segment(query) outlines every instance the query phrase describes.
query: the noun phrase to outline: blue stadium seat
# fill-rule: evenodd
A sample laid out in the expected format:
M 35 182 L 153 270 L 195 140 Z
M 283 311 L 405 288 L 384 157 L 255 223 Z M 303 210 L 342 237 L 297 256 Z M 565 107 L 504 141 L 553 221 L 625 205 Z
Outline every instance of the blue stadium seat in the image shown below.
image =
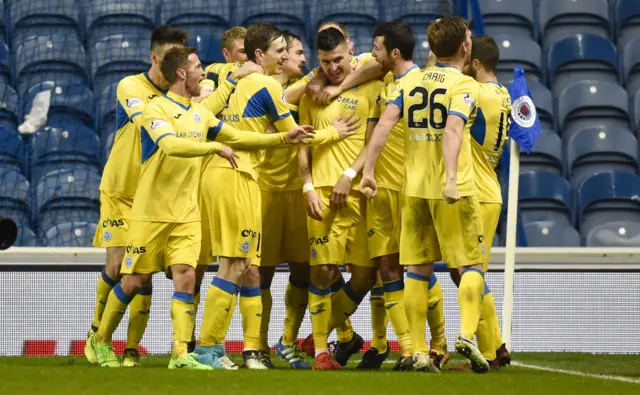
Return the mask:
M 16 223 L 23 224 L 29 224 L 30 212 L 30 184 L 24 175 L 15 169 L 0 167 L 0 215 L 12 218 Z
M 418 65 L 422 67 L 426 64 L 430 51 L 428 39 L 427 34 L 423 32 L 419 32 L 413 31 L 416 39 L 416 45 L 414 49 L 413 57 L 413 61 Z
M 117 90 L 118 82 L 113 82 L 108 86 L 104 88 L 100 94 L 97 99 L 97 116 L 100 130 L 108 123 L 110 118 L 115 123 L 116 114 L 116 110 Z
M 453 11 L 453 1 L 449 0 L 405 0 L 403 1 L 395 1 L 381 2 L 385 7 L 384 19 L 388 21 L 396 19 L 401 19 L 410 24 L 415 32 L 425 32 L 428 25 L 439 17 L 452 15 Z
M 627 221 L 614 221 L 595 226 L 588 233 L 586 237 L 586 247 L 640 247 L 640 224 L 635 222 Z
M 94 42 L 92 50 L 92 64 L 91 68 L 94 84 L 94 91 L 100 93 L 114 81 L 118 81 L 126 76 L 133 74 L 137 74 L 146 71 L 150 66 L 149 57 L 151 34 L 147 32 L 142 34 L 113 34 L 99 38 Z
M 564 168 L 562 150 L 562 142 L 560 138 L 554 131 L 547 129 L 542 129 L 537 141 L 530 154 L 520 154 L 521 172 L 534 171 L 544 171 L 557 174 L 562 177 Z
M 51 126 L 63 126 L 76 120 L 81 122 L 90 127 L 94 124 L 93 120 L 94 112 L 94 96 L 90 89 L 84 85 L 69 85 L 65 83 L 57 83 L 53 81 L 46 81 L 33 86 L 28 90 L 23 103 L 23 114 L 28 114 L 31 110 L 34 98 L 40 92 L 48 90 L 52 91 L 51 99 L 47 124 Z
M 21 136 L 17 131 L 4 126 L 0 126 L 0 167 L 7 168 L 11 168 L 26 174 L 24 143 Z
M 86 57 L 82 44 L 76 37 L 71 35 L 67 36 L 56 34 L 40 36 L 31 36 L 16 48 L 15 74 L 18 84 L 20 95 L 24 95 L 31 86 L 44 81 L 68 81 L 88 85 L 88 73 L 86 69 Z
M 97 224 L 88 222 L 66 222 L 55 226 L 47 230 L 43 241 L 46 246 L 51 247 L 91 247 L 97 228 Z
M 604 126 L 616 126 L 629 129 L 631 121 L 628 106 L 628 97 L 625 90 L 618 84 L 605 81 L 581 81 L 571 85 L 562 91 L 558 99 L 558 122 L 562 132 L 563 139 L 568 140 L 572 134 L 587 127 Z
M 241 25 L 246 26 L 256 22 L 264 22 L 271 23 L 282 29 L 297 29 L 302 32 L 307 24 L 308 17 L 305 8 L 305 0 L 272 0 L 268 1 L 260 0 L 238 0 L 236 7 L 236 22 Z M 306 31 L 302 37 L 308 38 Z
M 329 2 L 313 2 L 311 5 L 311 15 L 312 25 L 310 35 L 315 38 L 315 31 L 323 21 L 335 21 L 344 24 L 348 29 L 354 45 L 354 53 L 359 54 L 365 47 L 369 49 L 364 51 L 369 52 L 372 45 L 373 26 L 379 21 L 380 16 L 379 7 L 376 0 L 355 0 L 351 1 Z
M 633 97 L 634 105 L 633 103 L 634 109 L 634 117 L 633 122 L 632 129 L 639 131 L 640 131 L 640 90 L 638 90 Z
M 543 39 L 543 47 L 546 49 L 558 41 L 577 32 L 585 34 L 591 34 L 603 37 L 608 39 L 611 28 L 611 24 L 609 18 L 609 6 L 606 0 L 541 0 L 539 9 L 540 29 Z
M 498 35 L 494 38 L 500 50 L 500 60 L 497 69 L 497 76 L 500 81 L 504 81 L 513 80 L 513 70 L 515 66 L 521 67 L 525 72 L 528 80 L 533 80 L 538 82 L 543 81 L 542 54 L 539 45 L 532 39 L 524 36 L 512 35 L 514 36 Z
M 5 126 L 13 129 L 17 129 L 18 113 L 18 96 L 14 89 L 9 85 L 0 83 L 0 126 Z
M 10 53 L 7 45 L 4 41 L 0 40 L 0 84 L 12 84 L 12 66 L 10 57 Z
M 11 7 L 11 24 L 13 32 L 13 43 L 19 43 L 29 36 L 57 33 L 63 35 L 75 35 L 79 40 L 82 36 L 80 8 L 77 0 L 21 0 L 13 3 Z
M 640 36 L 637 38 L 632 40 L 625 45 L 621 55 L 623 71 L 623 75 L 627 91 L 630 97 L 634 97 L 636 93 L 640 90 Z
M 590 230 L 604 223 L 615 221 L 628 221 L 640 223 L 640 177 L 634 174 L 626 172 L 603 172 L 585 178 L 579 189 L 577 206 L 578 212 L 579 229 L 582 237 L 586 238 Z
M 202 64 L 203 69 L 213 63 L 226 63 L 221 49 L 221 39 L 215 35 L 203 33 L 205 34 L 199 34 L 190 37 L 189 46 L 197 48 L 197 53 Z
M 580 247 L 580 237 L 577 231 L 568 223 L 564 221 L 535 221 L 524 224 L 524 228 L 528 247 Z
M 519 205 L 524 223 L 549 220 L 556 221 L 563 221 L 567 223 L 571 223 L 569 185 L 565 179 L 558 175 L 550 172 L 540 171 L 528 171 L 520 174 L 519 179 Z
M 494 0 L 480 0 L 479 2 L 483 20 L 486 35 L 493 36 L 500 34 L 511 35 L 520 35 L 527 36 L 533 39 L 536 37 L 536 30 L 534 22 L 534 7 L 533 0 L 518 0 L 514 1 Z
M 220 37 L 224 31 L 231 27 L 231 2 L 228 0 L 197 0 L 185 1 L 161 0 L 159 3 L 161 7 L 161 19 L 162 23 L 184 29 L 189 32 L 192 36 L 198 34 L 212 34 Z
M 618 45 L 622 48 L 629 42 L 640 35 L 640 3 L 635 0 L 617 0 L 615 7 L 615 27 Z
M 558 41 L 548 51 L 548 74 L 549 85 L 553 87 L 553 91 L 556 96 L 565 88 L 575 82 L 586 80 L 597 80 L 619 83 L 618 60 L 615 45 L 607 39 L 598 36 L 577 34 Z
M 121 29 L 136 28 L 141 27 L 154 30 L 155 26 L 156 13 L 153 0 L 129 0 L 125 1 L 115 0 L 93 0 L 85 4 L 85 27 L 87 36 L 90 40 L 93 36 L 101 36 L 112 31 L 113 27 L 118 27 Z
M 36 235 L 30 227 L 26 224 L 17 224 L 18 230 L 17 236 L 15 241 L 14 246 L 19 247 L 34 247 L 38 246 L 38 240 Z
M 634 135 L 628 130 L 613 127 L 587 128 L 576 133 L 569 139 L 567 146 L 567 165 L 570 182 L 573 189 L 577 189 L 587 176 L 608 171 L 625 172 L 636 174 L 638 170 L 638 142 Z
M 32 138 L 30 143 L 31 177 L 32 181 L 38 181 L 42 175 L 52 171 L 64 168 L 71 168 L 78 164 L 92 167 L 95 172 L 99 172 L 101 155 L 99 138 L 91 129 L 77 125 L 69 127 L 46 127 L 37 132 Z
M 0 19 L 0 37 L 1 41 L 6 39 L 5 30 L 5 24 L 4 17 L 3 17 L 1 18 Z M 3 0 L 0 0 L 0 16 L 4 16 L 5 15 L 4 10 L 4 4 Z

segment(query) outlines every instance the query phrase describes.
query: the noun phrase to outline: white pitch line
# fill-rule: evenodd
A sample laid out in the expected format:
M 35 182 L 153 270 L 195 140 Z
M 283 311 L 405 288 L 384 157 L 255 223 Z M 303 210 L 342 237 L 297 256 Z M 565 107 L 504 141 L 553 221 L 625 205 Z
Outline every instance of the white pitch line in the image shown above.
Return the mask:
M 559 369 L 543 366 L 526 364 L 518 362 L 513 361 L 511 365 L 525 368 L 537 370 L 564 374 L 583 377 L 595 378 L 604 380 L 608 380 L 631 383 L 640 384 L 640 379 L 630 378 L 630 377 L 588 373 L 577 371 Z

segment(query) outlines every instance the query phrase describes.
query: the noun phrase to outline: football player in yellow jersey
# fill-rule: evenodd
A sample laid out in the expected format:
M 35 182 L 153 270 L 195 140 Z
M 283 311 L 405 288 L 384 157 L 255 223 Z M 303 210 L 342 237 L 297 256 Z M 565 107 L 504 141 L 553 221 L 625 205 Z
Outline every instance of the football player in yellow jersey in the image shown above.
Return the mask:
M 478 83 L 460 71 L 469 63 L 472 45 L 468 23 L 458 16 L 439 19 L 430 25 L 427 32 L 430 47 L 439 62 L 404 80 L 392 95 L 390 102 L 372 138 L 361 188 L 370 197 L 378 191 L 373 172 L 389 131 L 403 117 L 406 123 L 405 138 L 405 164 L 404 199 L 401 217 L 400 263 L 408 266 L 408 277 L 405 290 L 405 302 L 414 349 L 414 367 L 421 368 L 430 364 L 425 338 L 425 324 L 428 308 L 423 302 L 428 298 L 428 281 L 433 271 L 433 263 L 443 258 L 449 267 L 458 269 L 461 275 L 458 297 L 461 315 L 461 327 L 455 349 L 478 366 L 479 371 L 489 371 L 488 363 L 472 340 L 478 326 L 484 293 L 484 283 L 482 265 L 485 252 L 483 226 L 474 175 L 470 128 L 476 114 L 476 105 L 479 95 Z
M 234 26 L 223 33 L 221 40 L 222 53 L 226 63 L 243 62 L 247 61 L 247 57 L 244 44 L 244 38 L 246 34 L 246 29 L 241 26 Z M 205 79 L 206 77 L 206 71 L 205 73 Z
M 245 366 L 252 369 L 265 369 L 259 354 L 260 319 L 262 312 L 259 273 L 257 267 L 249 268 L 250 264 L 259 265 L 262 240 L 261 207 L 259 187 L 257 182 L 259 167 L 264 157 L 264 150 L 238 150 L 238 166 L 235 170 L 229 164 L 214 157 L 207 161 L 202 177 L 201 189 L 211 232 L 211 250 L 208 254 L 211 262 L 215 256 L 219 257 L 220 267 L 218 275 L 210 287 L 206 300 L 199 346 L 194 351 L 204 360 L 218 361 L 225 356 L 224 341 L 235 303 L 237 287 L 240 292 L 240 308 L 243 319 L 245 352 L 243 354 Z M 265 74 L 253 73 L 239 82 L 220 116 L 224 122 L 239 128 L 265 134 L 269 125 L 273 124 L 277 130 L 288 130 L 297 126 L 290 113 L 282 86 L 271 75 L 282 73 L 282 65 L 287 59 L 286 43 L 280 30 L 271 25 L 258 23 L 248 28 L 245 38 L 245 46 L 249 61 L 263 67 Z M 324 130 L 317 131 L 311 143 L 316 144 L 336 140 L 356 129 L 359 118 L 337 119 Z M 210 97 L 201 102 L 207 108 Z
M 309 307 L 311 315 L 316 358 L 315 370 L 341 369 L 353 353 L 359 352 L 363 342 L 361 337 L 354 333 L 349 342 L 340 342 L 334 351 L 335 360 L 328 352 L 327 338 L 331 331 L 345 321 L 356 309 L 375 281 L 375 263 L 369 260 L 367 251 L 366 220 L 364 216 L 364 204 L 354 180 L 362 169 L 365 157 L 364 150 L 366 138 L 373 129 L 379 117 L 379 95 L 383 84 L 379 81 L 372 81 L 343 94 L 327 106 L 315 106 L 307 96 L 303 97 L 300 106 L 300 119 L 302 123 L 311 122 L 317 128 L 325 127 L 334 119 L 352 110 L 362 118 L 367 117 L 368 123 L 362 125 L 357 134 L 342 141 L 315 147 L 301 147 L 298 156 L 300 171 L 304 183 L 303 190 L 308 200 L 308 228 L 310 244 L 311 284 L 309 288 Z M 317 39 L 318 56 L 325 74 L 333 84 L 338 84 L 353 70 L 350 64 L 351 58 L 345 38 L 338 29 L 328 28 L 319 33 Z M 336 266 L 352 263 L 351 280 L 339 291 L 332 296 L 331 286 L 341 275 Z
M 216 119 L 213 114 L 198 104 L 191 105 L 191 97 L 198 95 L 204 74 L 194 48 L 173 48 L 167 51 L 160 68 L 169 85 L 168 93 L 152 100 L 144 110 L 141 129 L 141 173 L 133 204 L 126 251 L 121 270 L 123 278 L 109 294 L 103 318 L 94 339 L 94 345 L 100 367 L 120 367 L 111 345 L 111 338 L 133 296 L 151 280 L 151 275 L 164 269 L 171 273 L 175 289 L 171 305 L 174 337 L 172 357 L 168 367 L 207 370 L 213 367 L 198 362 L 186 349 L 195 323 L 193 308 L 193 293 L 195 282 L 195 269 L 200 242 L 200 214 L 197 202 L 201 156 L 217 154 L 235 167 L 238 158 L 231 149 L 216 142 L 204 142 L 218 139 L 240 148 L 257 148 L 280 144 L 301 142 L 307 136 L 308 128 L 298 127 L 288 133 L 265 135 L 238 131 Z
M 154 31 L 151 38 L 150 58 L 152 66 L 147 72 L 125 78 L 117 85 L 116 120 L 117 129 L 112 150 L 104 169 L 100 187 L 101 195 L 101 218 L 93 243 L 97 247 L 107 248 L 107 264 L 98 279 L 94 316 L 85 346 L 84 353 L 90 363 L 96 363 L 97 359 L 92 340 L 100 324 L 109 293 L 121 278 L 120 267 L 127 243 L 127 232 L 129 225 L 129 217 L 140 174 L 140 134 L 141 116 L 147 103 L 153 98 L 161 95 L 166 92 L 167 83 L 160 70 L 160 64 L 166 51 L 173 47 L 186 45 L 189 35 L 183 30 L 164 26 Z M 151 289 L 150 285 L 137 295 L 131 304 L 127 343 L 123 363 L 126 367 L 137 366 L 139 362 L 138 347 L 147 325 L 151 301 Z

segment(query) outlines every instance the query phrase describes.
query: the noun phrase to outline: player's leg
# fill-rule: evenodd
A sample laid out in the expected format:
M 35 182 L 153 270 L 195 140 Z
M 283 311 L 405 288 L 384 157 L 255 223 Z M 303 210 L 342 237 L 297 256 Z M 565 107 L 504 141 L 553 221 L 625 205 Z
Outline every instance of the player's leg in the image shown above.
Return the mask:
M 199 196 L 199 204 L 201 215 L 201 231 L 202 237 L 201 241 L 200 252 L 196 269 L 196 273 L 194 289 L 194 311 L 196 318 L 201 300 L 201 292 L 202 282 L 206 273 L 208 266 L 216 261 L 215 257 L 212 255 L 211 236 L 211 231 L 209 223 L 208 209 L 202 193 Z M 196 340 L 195 325 L 194 330 L 188 346 L 189 352 L 194 352 L 196 345 Z
M 383 284 L 378 270 L 376 278 L 376 282 L 370 292 L 370 302 L 371 320 L 372 338 L 370 348 L 364 354 L 361 361 L 357 367 L 359 369 L 379 369 L 390 353 L 390 348 L 387 339 L 387 328 L 389 320 L 386 313 Z
M 136 367 L 140 365 L 139 346 L 145 332 L 148 324 L 151 306 L 153 289 L 151 280 L 145 287 L 143 287 L 133 299 L 129 306 L 129 320 L 127 334 L 127 340 L 122 363 L 123 367 Z
M 253 264 L 251 264 L 241 281 L 241 288 L 239 296 L 239 305 L 242 318 L 244 342 L 243 356 L 244 366 L 250 369 L 264 369 L 269 368 L 262 361 L 260 353 L 260 339 L 261 321 L 263 308 L 261 295 L 259 267 Z

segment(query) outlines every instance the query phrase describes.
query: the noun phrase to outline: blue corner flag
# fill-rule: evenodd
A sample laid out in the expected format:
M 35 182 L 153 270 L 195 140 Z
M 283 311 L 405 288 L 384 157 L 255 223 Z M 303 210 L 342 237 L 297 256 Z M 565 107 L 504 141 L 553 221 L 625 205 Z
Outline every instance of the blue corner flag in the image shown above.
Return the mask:
M 516 142 L 526 153 L 530 153 L 534 146 L 540 133 L 540 125 L 536 109 L 526 82 L 524 70 L 518 67 L 514 67 L 514 81 L 508 88 L 512 102 L 512 122 L 509 132 L 509 138 Z

